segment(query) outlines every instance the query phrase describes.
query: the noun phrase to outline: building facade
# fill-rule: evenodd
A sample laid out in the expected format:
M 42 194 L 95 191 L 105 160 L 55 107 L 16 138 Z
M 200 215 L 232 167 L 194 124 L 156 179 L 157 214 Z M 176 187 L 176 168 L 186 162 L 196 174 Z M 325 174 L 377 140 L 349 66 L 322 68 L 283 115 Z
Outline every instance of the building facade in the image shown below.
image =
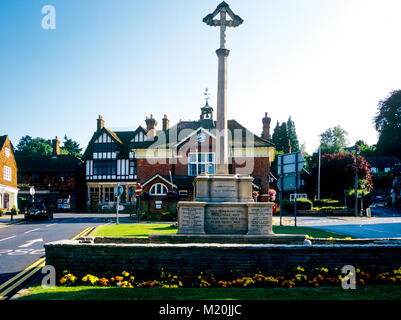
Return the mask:
M 18 210 L 18 203 L 17 198 L 18 194 L 17 179 L 17 166 L 14 154 L 13 147 L 8 136 L 4 135 L 5 136 L 0 136 L 0 209 L 5 209 L 8 213 L 15 206 Z
M 34 201 L 42 201 L 48 204 L 51 209 L 57 212 L 66 212 L 85 211 L 85 187 L 84 162 L 80 159 L 71 155 L 60 154 L 60 142 L 57 138 L 53 140 L 53 155 L 36 155 L 16 152 L 16 160 L 19 168 L 18 177 L 18 186 L 20 190 L 18 195 L 18 199 L 21 207 L 25 207 L 32 199 L 29 192 L 31 186 L 35 188 Z
M 206 103 L 201 112 L 199 120 L 193 121 L 182 121 L 171 127 L 167 115 L 163 117 L 161 130 L 156 129 L 158 122 L 152 115 L 145 120 L 146 127 L 138 126 L 136 130 L 128 131 L 113 131 L 105 127 L 105 122 L 101 115 L 97 120 L 97 128 L 85 151 L 84 155 L 87 192 L 87 210 L 93 212 L 99 212 L 110 210 L 114 213 L 116 200 L 114 194 L 114 187 L 118 185 L 123 186 L 124 191 L 120 201 L 125 211 L 130 212 L 137 209 L 136 204 L 135 188 L 140 184 L 144 191 L 141 204 L 143 212 L 154 213 L 175 212 L 177 201 L 192 201 L 194 192 L 193 187 L 193 180 L 198 174 L 205 173 L 214 174 L 216 159 L 216 138 L 218 134 L 213 117 L 213 109 Z M 270 165 L 274 158 L 274 146 L 270 141 L 270 119 L 266 114 L 263 120 L 263 133 L 261 137 L 255 135 L 241 125 L 235 120 L 228 120 L 230 142 L 229 173 L 248 174 L 254 176 L 254 189 L 262 197 L 258 198 L 267 201 L 269 185 L 269 175 Z

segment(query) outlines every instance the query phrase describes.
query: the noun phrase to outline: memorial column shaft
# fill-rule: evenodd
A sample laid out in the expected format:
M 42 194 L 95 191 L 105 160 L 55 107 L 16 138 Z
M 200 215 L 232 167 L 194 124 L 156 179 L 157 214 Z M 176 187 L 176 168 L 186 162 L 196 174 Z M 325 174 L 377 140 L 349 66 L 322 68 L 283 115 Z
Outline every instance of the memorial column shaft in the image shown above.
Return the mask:
M 228 174 L 228 135 L 227 112 L 227 60 L 230 50 L 221 48 L 216 51 L 218 58 L 218 87 L 217 110 L 216 129 L 217 133 L 216 135 L 217 139 L 216 144 L 216 174 Z

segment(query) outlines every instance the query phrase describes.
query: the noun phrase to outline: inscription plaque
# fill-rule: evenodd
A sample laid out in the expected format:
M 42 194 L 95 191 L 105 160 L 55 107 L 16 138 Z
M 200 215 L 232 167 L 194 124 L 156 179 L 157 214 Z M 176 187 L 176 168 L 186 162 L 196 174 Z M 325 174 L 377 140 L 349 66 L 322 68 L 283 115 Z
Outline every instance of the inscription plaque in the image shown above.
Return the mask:
M 247 222 L 247 215 L 245 206 L 238 206 L 238 204 L 235 206 L 227 206 L 223 205 L 213 206 L 207 206 L 205 212 L 205 232 L 208 234 L 246 234 L 248 229 Z
M 188 206 L 180 206 L 178 214 L 178 234 L 204 234 L 204 205 L 200 206 L 186 205 Z
M 266 235 L 273 234 L 272 227 L 272 206 L 268 205 L 263 206 L 248 206 L 248 235 Z

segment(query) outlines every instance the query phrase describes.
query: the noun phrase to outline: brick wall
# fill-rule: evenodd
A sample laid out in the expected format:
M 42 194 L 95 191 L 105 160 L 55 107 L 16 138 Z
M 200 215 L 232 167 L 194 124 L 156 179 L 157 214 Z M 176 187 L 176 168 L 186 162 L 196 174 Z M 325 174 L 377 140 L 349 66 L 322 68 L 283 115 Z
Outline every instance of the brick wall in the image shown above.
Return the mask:
M 232 270 L 250 272 L 273 269 L 284 271 L 299 266 L 306 268 L 323 267 L 341 267 L 345 265 L 352 265 L 356 267 L 366 267 L 377 270 L 401 267 L 401 244 L 358 244 L 337 244 L 305 246 L 301 245 L 261 245 L 227 244 L 223 245 L 215 244 L 188 244 L 184 245 L 162 244 L 147 244 L 142 242 L 134 244 L 103 244 L 81 243 L 68 240 L 45 244 L 46 258 L 46 263 L 55 267 L 58 272 L 68 269 L 72 273 L 83 273 L 90 272 L 97 273 L 107 271 L 119 272 L 125 270 L 141 274 L 147 274 L 158 273 L 162 267 L 169 272 L 179 272 L 198 273 L 202 271 L 208 271 L 218 275 L 229 273 Z

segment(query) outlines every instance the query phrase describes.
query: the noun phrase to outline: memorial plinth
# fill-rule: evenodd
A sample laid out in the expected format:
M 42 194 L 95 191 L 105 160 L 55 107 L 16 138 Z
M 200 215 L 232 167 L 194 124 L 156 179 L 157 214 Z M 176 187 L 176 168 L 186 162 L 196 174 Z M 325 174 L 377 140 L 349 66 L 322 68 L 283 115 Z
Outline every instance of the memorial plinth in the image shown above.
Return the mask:
M 210 175 L 202 174 L 197 177 L 194 182 L 195 186 L 195 201 L 191 202 L 178 202 L 178 234 L 183 235 L 264 235 L 272 235 L 272 219 L 273 203 L 254 202 L 252 195 L 252 186 L 253 178 L 246 175 Z

